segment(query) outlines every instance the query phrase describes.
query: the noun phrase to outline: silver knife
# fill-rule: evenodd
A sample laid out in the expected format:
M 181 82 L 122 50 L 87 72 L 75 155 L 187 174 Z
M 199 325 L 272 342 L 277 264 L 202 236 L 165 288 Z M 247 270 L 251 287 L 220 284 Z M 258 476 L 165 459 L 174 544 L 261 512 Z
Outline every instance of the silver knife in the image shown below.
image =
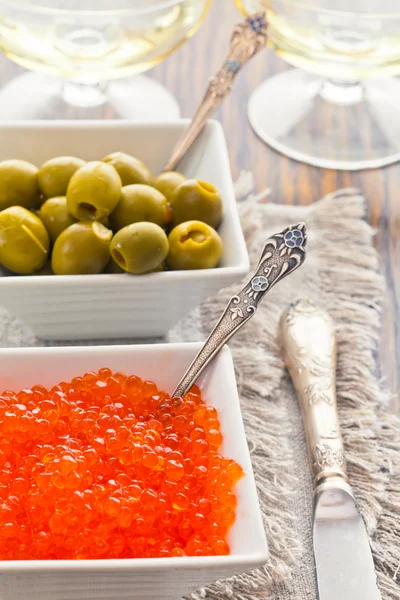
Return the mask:
M 336 343 L 333 324 L 328 314 L 306 299 L 299 299 L 292 304 L 282 317 L 281 326 L 285 360 L 301 405 L 314 481 L 313 541 L 319 600 L 380 600 L 381 596 L 377 586 L 373 560 L 366 530 L 347 477 L 342 439 L 340 433 L 336 399 Z

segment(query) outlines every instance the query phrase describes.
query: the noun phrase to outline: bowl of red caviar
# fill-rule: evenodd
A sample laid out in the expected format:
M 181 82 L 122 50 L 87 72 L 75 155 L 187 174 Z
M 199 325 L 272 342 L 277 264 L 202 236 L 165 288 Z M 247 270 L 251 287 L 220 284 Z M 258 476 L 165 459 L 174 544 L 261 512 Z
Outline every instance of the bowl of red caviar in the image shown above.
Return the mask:
M 13 599 L 55 597 L 69 598 L 121 598 L 176 599 L 216 580 L 262 566 L 267 561 L 268 551 L 242 419 L 231 354 L 225 346 L 184 399 L 170 397 L 173 388 L 199 349 L 199 344 L 153 345 L 0 349 L 0 577 Z

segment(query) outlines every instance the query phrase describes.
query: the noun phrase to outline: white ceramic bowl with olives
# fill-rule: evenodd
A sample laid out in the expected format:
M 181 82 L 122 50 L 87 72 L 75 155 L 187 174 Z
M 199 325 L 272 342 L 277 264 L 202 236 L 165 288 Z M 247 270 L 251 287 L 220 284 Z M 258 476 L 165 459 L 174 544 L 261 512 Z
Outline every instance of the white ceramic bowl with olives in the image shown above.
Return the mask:
M 178 168 L 178 173 L 162 173 L 164 164 L 187 122 L 182 120 L 172 123 L 142 124 L 126 122 L 65 122 L 3 123 L 0 127 L 0 262 L 3 275 L 0 279 L 0 303 L 34 330 L 37 337 L 45 340 L 116 339 L 161 336 L 207 296 L 243 277 L 249 269 L 249 261 L 236 207 L 224 135 L 220 124 L 211 120 Z

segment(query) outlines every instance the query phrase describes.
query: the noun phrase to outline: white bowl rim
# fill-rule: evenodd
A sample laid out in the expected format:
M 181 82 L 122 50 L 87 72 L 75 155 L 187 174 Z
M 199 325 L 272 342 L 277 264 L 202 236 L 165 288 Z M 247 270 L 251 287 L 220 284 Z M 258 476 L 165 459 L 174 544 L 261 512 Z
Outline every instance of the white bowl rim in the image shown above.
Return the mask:
M 128 273 L 106 273 L 91 275 L 23 275 L 0 276 L 0 286 L 9 285 L 7 286 L 15 285 L 16 287 L 33 284 L 33 282 L 46 286 L 55 286 L 68 282 L 68 284 L 80 286 L 84 283 L 90 283 L 91 286 L 102 285 L 110 281 L 120 285 L 128 284 L 133 286 L 140 283 L 152 281 L 156 283 L 160 281 L 165 281 L 165 283 L 184 280 L 187 281 L 205 280 L 214 279 L 219 276 L 223 277 L 227 276 L 246 275 L 249 269 L 249 263 L 243 259 L 240 265 L 227 267 L 218 267 L 214 269 L 209 269 L 170 271 L 132 275 Z
M 266 538 L 264 535 L 264 550 L 258 552 L 242 554 L 232 554 L 221 556 L 204 556 L 153 558 L 102 559 L 78 560 L 24 560 L 0 561 L 0 573 L 33 571 L 37 572 L 50 571 L 54 572 L 83 571 L 136 571 L 147 572 L 177 570 L 204 569 L 217 570 L 225 567 L 230 568 L 237 566 L 240 570 L 245 571 L 247 566 L 252 569 L 257 565 L 266 564 L 269 554 Z M 0 360 L 5 356 L 10 360 L 14 356 L 35 354 L 45 356 L 53 353 L 68 354 L 79 353 L 92 354 L 117 351 L 121 352 L 133 350 L 149 354 L 155 351 L 172 351 L 199 350 L 204 344 L 200 342 L 180 342 L 176 343 L 138 344 L 131 345 L 95 346 L 87 346 L 26 347 L 0 348 Z M 234 375 L 232 353 L 226 344 L 219 353 L 229 360 Z M 251 468 L 250 476 L 255 478 Z
M 0 121 L 0 129 L 12 129 L 17 128 L 22 129 L 26 128 L 33 129 L 37 129 L 46 128 L 51 129 L 59 127 L 64 128 L 78 127 L 81 128 L 110 128 L 123 129 L 129 126 L 133 126 L 138 129 L 143 128 L 151 128 L 156 129 L 161 126 L 172 129 L 179 125 L 190 124 L 191 118 L 179 118 L 172 120 L 145 120 L 138 121 L 131 119 L 114 119 L 95 119 L 81 120 L 77 119 L 33 120 L 14 120 Z M 211 124 L 212 127 L 218 127 L 223 131 L 221 123 L 215 119 L 209 119 L 206 125 Z
M 156 558 L 95 559 L 87 560 L 28 560 L 0 561 L 0 573 L 35 571 L 34 572 L 47 571 L 65 572 L 72 571 L 99 571 L 103 572 L 112 571 L 136 571 L 145 572 L 198 569 L 217 570 L 225 567 L 231 568 L 237 565 L 244 572 L 247 566 L 253 569 L 257 564 L 262 565 L 268 560 L 268 554 L 261 552 L 257 554 L 240 554 L 221 556 L 203 556 Z

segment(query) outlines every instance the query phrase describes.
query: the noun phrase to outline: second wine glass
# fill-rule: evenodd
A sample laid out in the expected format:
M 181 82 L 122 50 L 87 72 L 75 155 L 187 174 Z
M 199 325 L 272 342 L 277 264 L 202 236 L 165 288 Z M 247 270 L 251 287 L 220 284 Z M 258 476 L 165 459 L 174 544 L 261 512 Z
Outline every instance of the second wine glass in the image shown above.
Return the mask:
M 352 170 L 378 167 L 400 160 L 400 81 L 393 76 L 400 74 L 400 10 L 392 0 L 259 0 L 235 0 L 244 13 L 265 10 L 268 23 L 268 44 L 283 59 L 298 68 L 283 72 L 267 80 L 252 95 L 249 105 L 249 119 L 256 133 L 272 147 L 294 159 L 321 167 Z

